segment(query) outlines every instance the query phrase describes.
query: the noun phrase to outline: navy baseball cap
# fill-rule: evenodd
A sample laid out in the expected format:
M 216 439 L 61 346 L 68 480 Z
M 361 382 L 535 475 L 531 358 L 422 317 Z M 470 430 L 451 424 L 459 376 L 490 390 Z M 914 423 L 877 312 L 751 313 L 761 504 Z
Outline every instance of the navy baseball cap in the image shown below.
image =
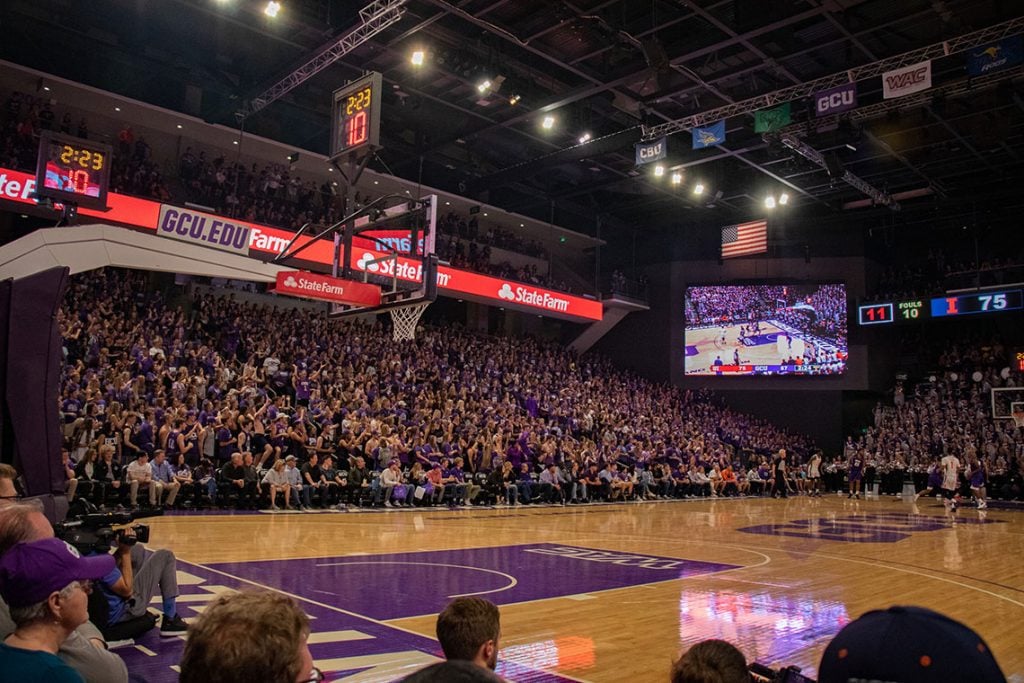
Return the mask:
M 819 666 L 819 683 L 843 683 L 866 680 L 900 683 L 947 683 L 953 681 L 977 683 L 1005 683 L 1006 679 L 989 648 L 982 638 L 968 627 L 946 616 L 925 608 L 905 606 L 895 606 L 888 609 L 868 612 L 844 627 L 827 646 Z
M 99 579 L 112 572 L 115 567 L 114 559 L 110 554 L 84 557 L 71 545 L 59 539 L 49 538 L 36 541 L 16 544 L 0 557 L 0 596 L 12 607 L 26 607 L 46 600 L 51 593 L 62 590 L 74 581 Z

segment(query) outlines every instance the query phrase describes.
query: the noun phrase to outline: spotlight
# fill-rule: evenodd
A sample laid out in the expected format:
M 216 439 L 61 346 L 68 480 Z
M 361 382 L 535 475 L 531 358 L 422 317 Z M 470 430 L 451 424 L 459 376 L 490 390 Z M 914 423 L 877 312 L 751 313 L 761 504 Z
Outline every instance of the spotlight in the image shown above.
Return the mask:
M 492 86 L 492 82 L 488 79 L 484 79 L 484 80 L 480 82 L 477 86 L 478 91 L 482 94 L 487 92 Z
M 592 138 L 591 134 L 588 132 L 580 136 L 578 140 L 579 144 L 584 144 L 590 141 Z
M 264 10 L 264 14 L 271 18 L 276 18 L 281 9 L 281 4 L 275 0 L 270 0 L 267 4 Z
M 774 196 L 770 195 L 764 199 L 764 204 L 767 209 L 771 209 L 775 208 L 776 204 L 776 200 Z
M 788 202 L 789 198 L 788 193 L 783 192 L 780 196 L 778 202 L 780 205 L 784 206 L 788 204 Z
M 521 96 L 518 94 L 513 94 L 509 99 L 509 104 L 510 106 L 514 106 L 519 103 L 520 99 L 521 101 Z
M 654 168 L 653 172 L 655 177 L 662 177 L 665 172 L 665 168 L 662 164 L 657 164 Z
M 545 116 L 542 122 L 542 126 L 545 130 L 549 130 L 553 128 L 555 123 L 555 118 L 550 115 Z
M 682 183 L 683 178 L 681 173 L 676 172 L 671 175 L 671 181 L 672 185 L 677 186 Z
M 419 67 L 423 65 L 425 60 L 425 52 L 422 50 L 415 50 L 412 54 L 410 60 L 412 65 Z
M 698 196 L 703 194 L 705 190 L 705 186 L 699 182 L 693 187 L 693 194 Z

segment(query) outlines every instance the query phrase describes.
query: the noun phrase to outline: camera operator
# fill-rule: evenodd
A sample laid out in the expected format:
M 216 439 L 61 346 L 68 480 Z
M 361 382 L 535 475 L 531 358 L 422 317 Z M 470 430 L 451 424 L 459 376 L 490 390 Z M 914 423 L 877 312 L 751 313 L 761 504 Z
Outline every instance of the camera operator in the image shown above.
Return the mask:
M 170 550 L 160 549 L 147 554 L 144 548 L 136 543 L 134 529 L 125 529 L 119 534 L 117 547 L 114 553 L 116 568 L 97 583 L 107 601 L 109 612 L 108 623 L 112 625 L 146 615 L 150 600 L 159 593 L 162 599 L 162 617 L 160 631 L 162 638 L 186 634 L 187 625 L 176 612 L 178 589 L 176 578 L 176 558 Z
M 126 666 L 119 656 L 107 650 L 103 637 L 95 625 L 88 621 L 78 627 L 62 642 L 56 655 L 74 670 L 88 683 L 127 683 L 128 677 Z M 54 534 L 52 527 L 37 505 L 25 504 L 8 504 L 0 499 L 0 559 L 15 544 L 53 538 Z M 7 603 L 0 599 L 0 638 L 5 638 L 15 631 L 15 623 L 11 620 Z M 5 477 L 0 476 L 0 494 L 2 494 Z

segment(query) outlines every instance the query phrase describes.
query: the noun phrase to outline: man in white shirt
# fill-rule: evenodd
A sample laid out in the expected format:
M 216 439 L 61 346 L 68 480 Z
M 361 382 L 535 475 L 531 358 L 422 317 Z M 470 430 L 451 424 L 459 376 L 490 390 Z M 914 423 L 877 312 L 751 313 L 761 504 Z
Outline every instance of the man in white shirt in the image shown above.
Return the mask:
M 151 489 L 153 485 L 153 478 L 152 467 L 150 463 L 148 454 L 142 450 L 136 460 L 130 463 L 127 468 L 127 476 L 129 484 L 129 498 L 131 507 L 136 507 L 139 488 Z
M 943 475 L 942 490 L 945 505 L 952 511 L 956 512 L 956 502 L 955 498 L 959 480 L 960 461 L 954 456 L 948 453 L 940 460 L 940 467 Z
M 392 507 L 391 498 L 394 488 L 398 485 L 402 483 L 402 474 L 397 460 L 392 460 L 385 469 L 381 472 L 380 479 L 380 485 L 376 493 L 376 498 L 375 503 L 379 504 L 382 497 L 383 498 L 385 507 Z
M 301 473 L 296 466 L 297 458 L 293 455 L 288 455 L 285 459 L 285 473 L 287 477 L 288 484 L 295 493 L 297 501 L 297 505 L 302 509 L 302 504 L 300 495 L 303 485 Z

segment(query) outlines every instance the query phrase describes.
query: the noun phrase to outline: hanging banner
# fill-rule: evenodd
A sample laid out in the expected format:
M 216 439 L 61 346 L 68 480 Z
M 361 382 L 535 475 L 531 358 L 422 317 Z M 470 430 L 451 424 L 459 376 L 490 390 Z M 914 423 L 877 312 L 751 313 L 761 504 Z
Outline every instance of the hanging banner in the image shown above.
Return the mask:
M 663 137 L 657 140 L 636 143 L 635 148 L 635 163 L 637 166 L 665 159 L 667 155 L 667 138 Z
M 1024 42 L 1019 35 L 1010 37 L 996 43 L 983 46 L 969 51 L 967 58 L 967 71 L 970 76 L 980 76 L 994 71 L 998 71 L 1024 62 Z
M 883 99 L 892 99 L 919 92 L 930 88 L 932 84 L 932 64 L 930 60 L 883 73 L 882 77 L 883 83 Z
M 725 123 L 724 119 L 707 127 L 692 129 L 692 149 L 700 149 L 720 144 L 724 142 L 726 138 Z
M 754 129 L 755 133 L 773 132 L 782 128 L 791 122 L 790 103 L 788 102 L 774 108 L 755 112 L 755 120 Z
M 857 83 L 853 82 L 818 92 L 813 95 L 816 117 L 820 117 L 843 112 L 856 108 L 858 101 Z

